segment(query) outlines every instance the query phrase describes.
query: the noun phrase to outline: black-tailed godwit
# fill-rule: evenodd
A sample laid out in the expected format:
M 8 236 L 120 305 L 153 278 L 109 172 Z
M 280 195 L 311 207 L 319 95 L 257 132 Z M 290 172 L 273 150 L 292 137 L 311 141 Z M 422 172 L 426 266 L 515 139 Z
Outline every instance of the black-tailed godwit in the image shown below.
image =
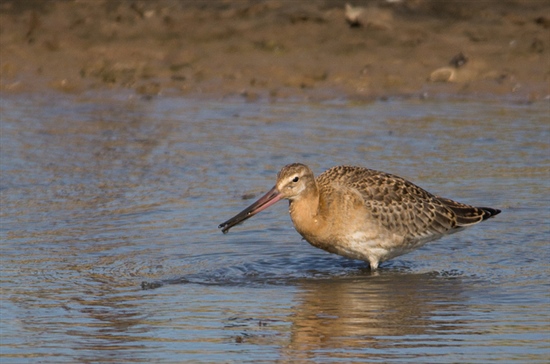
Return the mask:
M 380 263 L 414 250 L 428 242 L 475 224 L 499 214 L 500 210 L 487 207 L 475 207 L 434 195 L 398 176 L 365 168 L 349 166 L 339 166 L 331 168 L 315 178 L 309 167 L 298 162 L 283 167 L 277 176 L 276 185 L 262 197 L 240 213 L 218 226 L 225 234 L 231 228 L 282 199 L 288 199 L 290 216 L 298 233 L 313 246 L 350 258 L 368 261 L 372 270 L 376 269 Z

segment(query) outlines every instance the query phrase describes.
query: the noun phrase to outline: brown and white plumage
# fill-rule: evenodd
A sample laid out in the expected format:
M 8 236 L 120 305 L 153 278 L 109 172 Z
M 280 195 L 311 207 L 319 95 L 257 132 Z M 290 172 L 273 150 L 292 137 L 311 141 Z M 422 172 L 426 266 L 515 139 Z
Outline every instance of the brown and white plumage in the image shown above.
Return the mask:
M 234 217 L 219 226 L 224 233 L 234 226 L 282 199 L 288 199 L 290 216 L 297 231 L 312 245 L 330 252 L 351 258 L 368 261 L 372 269 L 376 269 L 379 263 L 411 251 L 430 241 L 477 223 L 500 213 L 498 209 L 471 206 L 433 195 L 401 177 L 365 168 L 348 166 L 337 166 L 326 171 L 315 179 L 312 171 L 305 164 L 295 163 L 283 167 L 277 177 L 277 183 L 266 195 Z

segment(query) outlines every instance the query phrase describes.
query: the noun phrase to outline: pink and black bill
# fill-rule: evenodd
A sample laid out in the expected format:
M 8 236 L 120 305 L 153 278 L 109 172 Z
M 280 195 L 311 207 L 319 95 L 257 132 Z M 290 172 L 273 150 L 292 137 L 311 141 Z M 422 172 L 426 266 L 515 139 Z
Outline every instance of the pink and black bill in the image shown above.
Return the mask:
M 219 225 L 218 228 L 221 229 L 224 234 L 228 232 L 230 228 L 243 222 L 249 218 L 279 201 L 282 197 L 276 186 L 248 207 L 230 219 Z

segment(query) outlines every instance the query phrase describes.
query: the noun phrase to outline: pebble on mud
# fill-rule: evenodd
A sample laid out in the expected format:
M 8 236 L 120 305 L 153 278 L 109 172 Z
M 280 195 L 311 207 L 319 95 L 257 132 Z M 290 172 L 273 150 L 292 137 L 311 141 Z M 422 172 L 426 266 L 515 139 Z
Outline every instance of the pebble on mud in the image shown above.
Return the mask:
M 467 57 L 462 53 L 464 52 L 460 52 L 451 59 L 449 63 L 452 66 L 456 68 L 459 68 L 465 65 L 468 61 L 468 57 Z
M 429 81 L 432 82 L 455 82 L 456 80 L 456 70 L 450 67 L 441 67 L 432 72 L 429 77 Z
M 375 6 L 363 7 L 355 7 L 346 2 L 345 9 L 345 18 L 350 27 L 364 27 L 381 30 L 391 30 L 392 28 L 393 14 L 391 10 L 381 9 Z

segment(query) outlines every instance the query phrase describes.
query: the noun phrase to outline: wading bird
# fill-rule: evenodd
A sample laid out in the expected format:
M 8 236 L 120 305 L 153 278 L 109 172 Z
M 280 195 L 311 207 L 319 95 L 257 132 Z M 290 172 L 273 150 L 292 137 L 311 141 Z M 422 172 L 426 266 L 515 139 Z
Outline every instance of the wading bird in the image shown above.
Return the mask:
M 331 168 L 315 178 L 309 167 L 299 163 L 285 165 L 278 174 L 276 185 L 262 197 L 234 217 L 218 226 L 226 234 L 229 229 L 283 199 L 289 200 L 289 212 L 295 228 L 302 237 L 315 247 L 350 258 L 368 261 L 372 270 L 376 269 L 380 263 L 415 250 L 426 243 L 480 222 L 501 213 L 498 209 L 486 207 L 475 207 L 434 195 L 398 176 L 365 168 L 349 166 L 339 166 Z

